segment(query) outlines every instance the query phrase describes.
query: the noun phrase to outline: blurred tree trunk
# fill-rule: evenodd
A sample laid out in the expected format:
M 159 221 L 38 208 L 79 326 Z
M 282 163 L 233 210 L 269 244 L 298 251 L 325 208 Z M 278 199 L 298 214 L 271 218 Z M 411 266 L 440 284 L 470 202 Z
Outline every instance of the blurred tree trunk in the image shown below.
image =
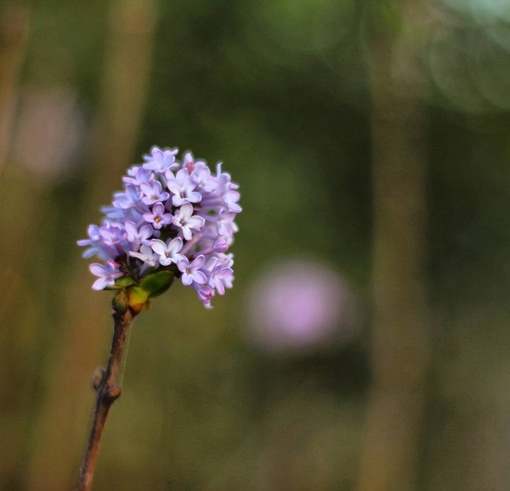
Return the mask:
M 41 490 L 71 489 L 77 481 L 80 460 L 85 447 L 85 434 L 94 399 L 91 383 L 94 368 L 104 361 L 111 337 L 110 296 L 91 291 L 91 278 L 87 271 L 87 262 L 81 258 L 81 251 L 76 248 L 76 261 L 70 266 L 69 283 L 65 288 L 66 298 L 63 314 L 64 336 L 59 345 L 55 347 L 48 371 L 50 383 L 34 435 L 34 447 L 28 475 L 28 489 L 37 491 Z M 98 113 L 94 146 L 94 165 L 91 169 L 91 177 L 84 208 L 83 236 L 86 236 L 86 224 L 100 220 L 99 207 L 110 202 L 112 193 L 121 186 L 121 177 L 127 167 L 132 163 L 147 94 L 157 13 L 155 0 L 111 0 L 108 25 L 109 31 L 107 42 L 102 83 L 102 98 Z
M 7 160 L 17 99 L 16 92 L 18 77 L 24 59 L 26 43 L 28 36 L 29 7 L 22 2 L 7 1 L 0 10 L 0 184 L 3 179 L 7 164 Z
M 26 408 L 30 406 L 32 385 L 34 376 L 29 367 L 34 352 L 36 299 L 23 279 L 22 272 L 28 251 L 20 251 L 20 244 L 28 243 L 29 224 L 33 217 L 38 195 L 23 176 L 6 185 L 5 179 L 18 96 L 18 84 L 19 74 L 24 61 L 29 30 L 30 7 L 27 3 L 16 1 L 7 1 L 0 5 L 0 223 L 3 223 L 0 245 L 0 254 L 4 260 L 0 275 L 0 289 L 2 296 L 0 307 L 0 317 L 2 324 L 0 331 L 0 345 L 3 349 L 0 364 L 0 406 L 1 410 L 0 429 L 0 489 L 18 489 L 22 484 L 22 468 L 25 457 L 27 436 L 29 432 Z
M 429 354 L 429 330 L 426 306 L 426 291 L 424 281 L 426 246 L 425 227 L 425 172 L 424 125 L 422 109 L 412 84 L 416 68 L 416 55 L 409 34 L 416 35 L 417 24 L 423 14 L 417 10 L 417 2 L 392 2 L 395 23 L 392 32 L 381 28 L 381 20 L 388 17 L 378 16 L 375 35 L 371 42 L 371 62 L 373 185 L 374 200 L 373 277 L 374 313 L 372 331 L 372 387 L 369 399 L 366 432 L 362 453 L 359 486 L 360 491 L 408 491 L 416 488 L 416 469 L 420 443 L 424 396 L 424 386 Z M 389 8 L 381 3 L 380 8 Z

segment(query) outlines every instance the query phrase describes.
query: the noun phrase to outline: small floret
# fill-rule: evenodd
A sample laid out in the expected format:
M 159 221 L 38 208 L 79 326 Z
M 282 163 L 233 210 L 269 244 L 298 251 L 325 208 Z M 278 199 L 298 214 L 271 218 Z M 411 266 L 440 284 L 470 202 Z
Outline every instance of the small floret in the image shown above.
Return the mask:
M 93 263 L 89 265 L 90 272 L 99 278 L 93 284 L 92 288 L 96 290 L 101 290 L 107 287 L 110 287 L 114 285 L 116 279 L 122 277 L 123 273 L 119 271 L 120 264 L 119 264 L 112 260 L 108 260 L 104 265 L 97 263 Z

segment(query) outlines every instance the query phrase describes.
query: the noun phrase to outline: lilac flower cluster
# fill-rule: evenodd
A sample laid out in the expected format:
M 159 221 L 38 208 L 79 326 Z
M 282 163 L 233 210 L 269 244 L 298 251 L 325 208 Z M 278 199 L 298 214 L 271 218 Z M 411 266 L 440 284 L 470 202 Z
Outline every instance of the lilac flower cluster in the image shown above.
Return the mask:
M 105 215 L 102 226 L 90 225 L 88 229 L 88 239 L 78 241 L 78 246 L 89 246 L 82 256 L 87 258 L 95 255 L 103 260 L 104 264 L 95 263 L 90 265 L 90 270 L 97 278 L 92 287 L 95 291 L 115 287 L 124 278 L 132 278 L 135 282 L 152 273 L 163 270 L 171 271 L 185 285 L 192 286 L 205 306 L 211 308 L 210 301 L 215 294 L 223 295 L 226 288 L 231 288 L 233 279 L 233 255 L 227 252 L 233 241 L 233 235 L 238 229 L 234 220 L 240 211 L 238 185 L 231 181 L 230 175 L 222 171 L 220 162 L 214 176 L 205 162 L 194 158 L 190 152 L 185 153 L 181 163 L 176 160 L 177 149 L 161 149 L 154 146 L 141 164 L 131 167 L 123 178 L 124 190 L 114 194 L 112 205 L 102 209 Z

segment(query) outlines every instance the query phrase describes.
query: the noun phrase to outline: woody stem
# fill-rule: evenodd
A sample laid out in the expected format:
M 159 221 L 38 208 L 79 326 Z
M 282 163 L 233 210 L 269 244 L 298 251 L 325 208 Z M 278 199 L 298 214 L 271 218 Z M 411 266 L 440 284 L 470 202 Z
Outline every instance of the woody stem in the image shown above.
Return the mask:
M 77 491 L 90 491 L 98 458 L 101 440 L 109 410 L 114 401 L 120 397 L 123 388 L 116 381 L 120 370 L 122 354 L 124 349 L 130 324 L 135 314 L 123 300 L 119 301 L 119 296 L 125 296 L 124 292 L 120 292 L 114 297 L 113 306 L 113 318 L 114 322 L 112 342 L 106 370 L 100 382 L 96 386 L 96 400 L 93 417 L 86 448 L 81 467 Z

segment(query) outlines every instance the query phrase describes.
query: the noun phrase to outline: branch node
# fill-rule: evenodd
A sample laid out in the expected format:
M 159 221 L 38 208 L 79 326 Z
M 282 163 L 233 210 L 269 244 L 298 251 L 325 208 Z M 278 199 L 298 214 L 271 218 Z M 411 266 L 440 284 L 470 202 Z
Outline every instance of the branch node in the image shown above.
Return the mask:
M 103 383 L 105 379 L 105 377 L 106 371 L 104 367 L 100 366 L 98 366 L 95 370 L 93 376 L 92 383 L 93 387 L 96 392 L 99 390 Z
M 107 392 L 106 392 L 108 399 L 112 402 L 119 398 L 122 392 L 122 386 L 119 384 L 114 384 L 112 387 L 108 388 Z

